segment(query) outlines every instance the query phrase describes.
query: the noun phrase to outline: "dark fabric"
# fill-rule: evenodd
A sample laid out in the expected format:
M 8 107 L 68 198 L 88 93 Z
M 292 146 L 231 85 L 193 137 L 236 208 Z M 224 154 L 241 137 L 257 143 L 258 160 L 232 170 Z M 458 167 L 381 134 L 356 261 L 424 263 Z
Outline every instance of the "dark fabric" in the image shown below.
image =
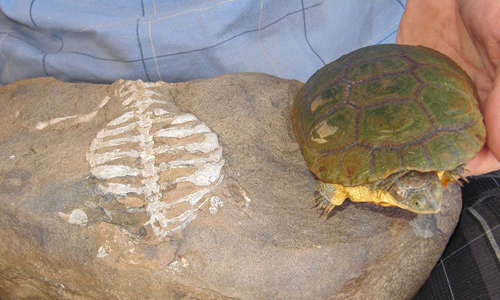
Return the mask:
M 462 187 L 463 203 L 462 215 L 456 230 L 452 236 L 442 257 L 433 270 L 428 280 L 419 291 L 413 300 L 430 299 L 500 299 L 500 251 L 499 247 L 500 233 L 500 170 L 486 175 L 469 178 L 470 182 Z

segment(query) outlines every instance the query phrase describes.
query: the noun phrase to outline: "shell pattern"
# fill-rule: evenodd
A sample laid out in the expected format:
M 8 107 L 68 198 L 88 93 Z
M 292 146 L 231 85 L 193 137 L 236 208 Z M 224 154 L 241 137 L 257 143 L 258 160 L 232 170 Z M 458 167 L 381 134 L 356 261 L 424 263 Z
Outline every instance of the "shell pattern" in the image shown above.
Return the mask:
M 318 70 L 305 84 L 295 99 L 293 111 L 293 124 L 296 137 L 309 169 L 321 180 L 346 186 L 354 186 L 378 181 L 398 172 L 413 170 L 421 172 L 447 171 L 454 170 L 470 159 L 483 147 L 485 131 L 472 82 L 466 73 L 454 62 L 439 52 L 420 46 L 392 45 L 377 45 L 362 48 L 348 54 Z
M 213 193 L 213 189 L 223 181 L 222 168 L 225 162 L 222 156 L 222 150 L 216 134 L 193 114 L 167 111 L 167 102 L 160 99 L 162 95 L 151 89 L 157 84 L 138 81 L 121 81 L 118 85 L 115 92 L 121 99 L 126 112 L 108 123 L 97 135 L 91 143 L 87 158 L 91 168 L 91 172 L 99 181 L 97 188 L 102 195 L 112 195 L 118 198 L 134 197 L 144 201 L 149 220 L 145 225 L 150 225 L 157 237 L 163 238 L 175 231 L 183 228 L 194 219 L 204 203 L 210 202 L 210 211 L 213 215 L 223 204 L 220 198 Z

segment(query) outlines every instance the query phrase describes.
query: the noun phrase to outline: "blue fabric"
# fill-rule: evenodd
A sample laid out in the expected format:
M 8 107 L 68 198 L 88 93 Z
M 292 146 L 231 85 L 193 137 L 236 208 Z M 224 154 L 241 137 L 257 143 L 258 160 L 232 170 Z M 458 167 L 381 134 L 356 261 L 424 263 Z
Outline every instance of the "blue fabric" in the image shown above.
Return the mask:
M 235 72 L 263 72 L 290 79 L 306 80 L 316 70 L 325 64 L 354 49 L 371 44 L 395 42 L 396 33 L 406 0 L 301 0 L 275 0 L 271 1 L 243 0 L 138 0 L 116 1 L 94 0 L 69 1 L 65 0 L 0 0 L 0 84 L 31 77 L 52 76 L 64 81 L 110 82 L 120 78 L 154 81 L 160 80 L 173 82 L 204 78 Z

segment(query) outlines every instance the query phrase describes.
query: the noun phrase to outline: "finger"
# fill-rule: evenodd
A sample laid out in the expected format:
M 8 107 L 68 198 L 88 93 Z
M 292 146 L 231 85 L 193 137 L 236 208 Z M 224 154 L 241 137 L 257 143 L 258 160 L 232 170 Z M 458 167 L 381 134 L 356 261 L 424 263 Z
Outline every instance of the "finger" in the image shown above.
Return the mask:
M 486 143 L 489 149 L 496 158 L 500 161 L 500 66 L 498 71 L 497 69 L 497 77 L 494 83 L 493 89 L 486 100 L 483 113 L 486 129 Z
M 496 170 L 500 169 L 500 162 L 489 150 L 486 145 L 475 157 L 466 164 L 465 168 L 465 172 L 464 176 L 473 176 L 482 174 L 490 172 Z
M 487 98 L 484 107 L 483 112 L 486 129 L 486 144 L 480 152 L 470 161 L 466 164 L 466 176 L 477 175 L 500 169 L 500 76 L 498 76 L 495 81 L 493 90 Z M 496 73 L 500 75 L 500 69 Z

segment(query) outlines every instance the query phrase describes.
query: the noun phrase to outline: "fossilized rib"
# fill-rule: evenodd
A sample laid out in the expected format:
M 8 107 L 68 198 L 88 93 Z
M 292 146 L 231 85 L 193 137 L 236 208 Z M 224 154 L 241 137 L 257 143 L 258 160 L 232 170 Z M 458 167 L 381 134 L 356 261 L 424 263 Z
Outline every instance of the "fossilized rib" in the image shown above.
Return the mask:
M 222 149 L 218 141 L 217 135 L 195 116 L 188 113 L 177 113 L 166 111 L 166 101 L 161 100 L 161 95 L 150 89 L 156 84 L 137 81 L 120 81 L 116 91 L 127 111 L 107 124 L 105 128 L 99 131 L 90 146 L 87 157 L 93 175 L 99 179 L 98 190 L 103 194 L 111 194 L 117 197 L 124 197 L 134 194 L 144 198 L 147 212 L 150 218 L 146 225 L 150 225 L 157 236 L 161 238 L 172 232 L 183 228 L 196 217 L 199 210 L 208 200 L 211 204 L 210 212 L 215 213 L 222 202 L 218 197 L 212 194 L 212 189 L 223 180 L 221 170 L 225 162 L 222 156 Z

